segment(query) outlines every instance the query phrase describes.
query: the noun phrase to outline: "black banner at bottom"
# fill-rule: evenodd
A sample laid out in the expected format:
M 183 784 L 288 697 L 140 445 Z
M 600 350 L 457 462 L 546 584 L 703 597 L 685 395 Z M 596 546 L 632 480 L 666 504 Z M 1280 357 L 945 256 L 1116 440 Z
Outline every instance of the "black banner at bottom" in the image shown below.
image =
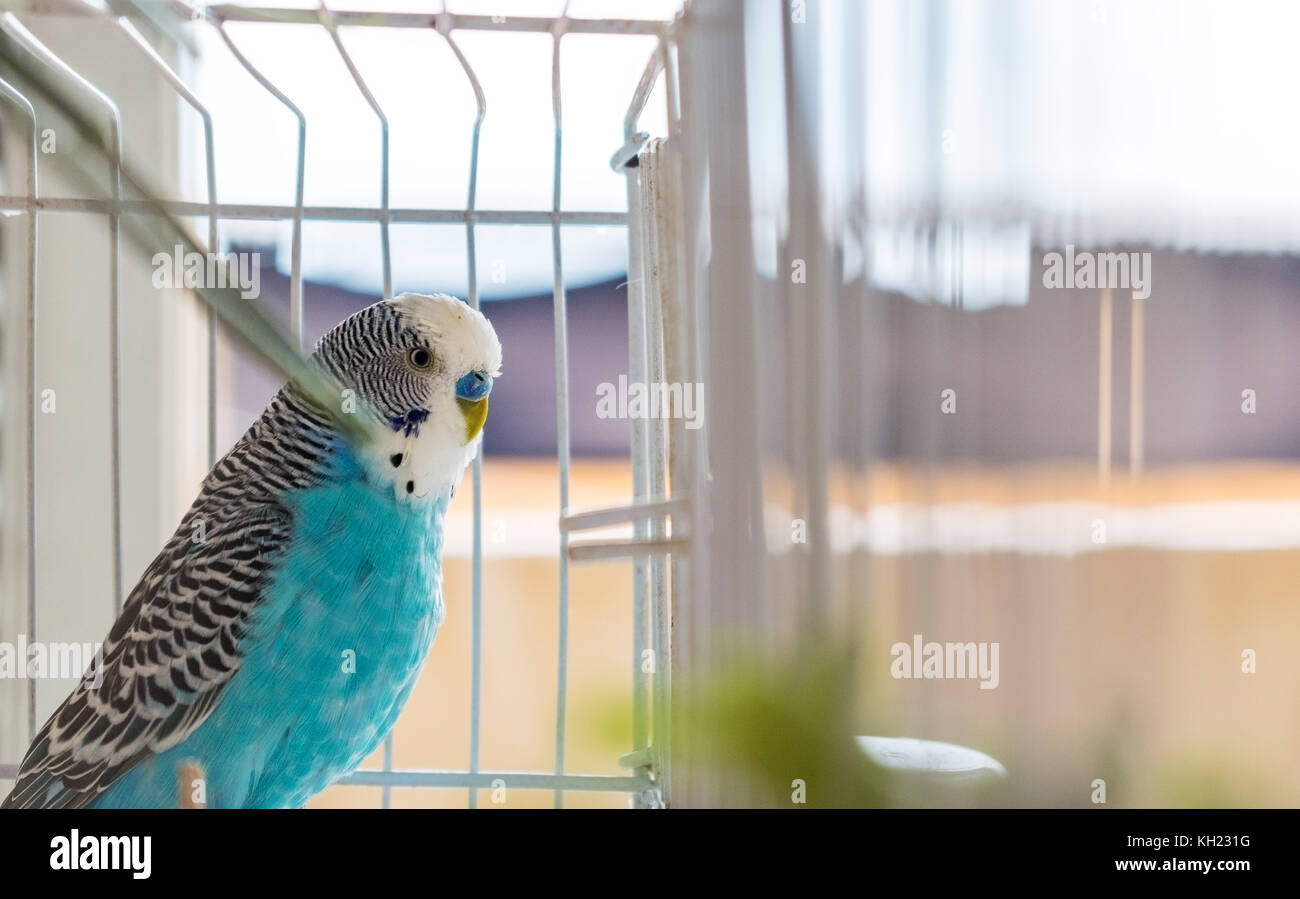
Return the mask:
M 867 884 L 901 875 L 923 876 L 927 884 L 996 875 L 998 882 L 1048 878 L 1162 881 L 1174 886 L 1193 880 L 1227 886 L 1255 875 L 1288 877 L 1297 812 L 1290 811 L 1125 811 L 1115 810 L 791 811 L 529 812 L 469 814 L 463 811 L 208 811 L 196 815 L 177 812 L 0 812 L 0 869 L 7 884 L 41 881 L 81 887 L 101 883 L 117 891 L 201 884 L 375 885 L 376 878 L 437 885 L 454 870 L 490 868 L 492 880 L 513 873 L 526 880 L 544 870 L 590 881 L 593 875 L 652 877 L 683 865 L 695 880 L 724 878 L 731 883 L 769 875 L 774 868 Z

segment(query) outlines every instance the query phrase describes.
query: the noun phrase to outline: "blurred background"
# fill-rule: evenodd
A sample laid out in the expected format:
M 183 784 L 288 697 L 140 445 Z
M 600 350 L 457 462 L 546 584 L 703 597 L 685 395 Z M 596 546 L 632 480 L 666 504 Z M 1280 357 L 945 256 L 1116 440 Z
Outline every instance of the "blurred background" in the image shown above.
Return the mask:
M 1300 569 L 1300 193 L 1296 166 L 1299 8 L 1288 2 L 769 0 L 448 0 L 451 15 L 494 18 L 453 33 L 487 100 L 478 148 L 476 208 L 531 223 L 475 225 L 474 287 L 505 348 L 482 462 L 480 700 L 474 707 L 474 512 L 466 490 L 449 510 L 444 626 L 392 743 L 363 768 L 646 775 L 669 805 L 790 805 L 802 781 L 810 804 L 1085 806 L 1124 806 L 1300 805 L 1300 618 L 1293 587 Z M 356 209 L 464 210 L 477 99 L 453 48 L 434 27 L 341 27 L 349 54 L 388 120 L 387 152 L 375 113 L 320 22 L 257 21 L 256 9 L 317 9 L 287 0 L 210 8 L 195 20 L 177 3 L 57 3 L 18 2 L 18 21 L 120 109 L 124 154 L 166 201 L 207 202 L 204 122 L 104 11 L 128 17 L 211 113 L 216 195 L 222 205 L 275 208 L 219 218 L 219 249 L 260 254 L 260 307 L 292 328 L 298 277 L 305 344 L 385 292 L 384 232 Z M 38 416 L 36 579 L 42 640 L 101 640 L 114 615 L 109 269 L 105 216 L 62 207 L 40 212 L 37 387 L 57 392 L 57 412 Z M 150 248 L 123 242 L 120 280 L 121 566 L 128 588 L 173 530 L 208 468 L 206 314 L 185 289 L 155 289 Z M 28 144 L 24 122 L 7 107 L 0 139 L 2 362 L 0 641 L 27 632 L 28 539 L 24 519 Z M 472 293 L 464 221 L 394 222 L 388 232 L 392 291 Z M 216 447 L 224 453 L 259 414 L 284 378 L 223 329 L 216 344 Z M 855 735 L 922 738 L 974 748 L 1000 761 L 1007 776 L 882 772 L 848 746 Z M 604 540 L 674 539 L 672 551 L 563 564 L 562 512 L 670 498 L 682 505 L 599 531 Z M 703 428 L 602 416 L 598 390 L 622 377 L 703 385 Z M 897 645 L 920 640 L 999 646 L 995 689 L 963 676 L 896 678 Z M 312 801 L 316 806 L 466 806 L 471 788 L 338 785 Z M 64 132 L 38 158 L 42 199 L 85 196 L 76 168 L 103 180 L 104 161 Z M 551 32 L 488 28 L 519 17 L 643 24 L 563 35 L 558 198 Z M 19 760 L 31 724 L 24 682 L 0 679 L 0 764 Z M 215 23 L 306 120 L 300 263 L 292 262 L 298 123 L 234 55 Z M 557 404 L 552 208 L 574 213 L 561 227 L 566 403 Z M 633 789 L 564 791 L 568 806 L 647 804 Z M 477 794 L 480 807 L 552 806 L 552 789 Z M 440 14 L 435 1 L 348 0 L 347 11 Z M 73 687 L 70 678 L 36 683 L 38 723 Z M 623 119 L 657 53 L 634 128 Z M 561 429 L 572 457 L 561 508 Z M 194 208 L 185 221 L 202 238 L 209 221 Z M 648 646 L 671 679 L 641 665 Z M 630 146 L 639 166 L 610 165 Z

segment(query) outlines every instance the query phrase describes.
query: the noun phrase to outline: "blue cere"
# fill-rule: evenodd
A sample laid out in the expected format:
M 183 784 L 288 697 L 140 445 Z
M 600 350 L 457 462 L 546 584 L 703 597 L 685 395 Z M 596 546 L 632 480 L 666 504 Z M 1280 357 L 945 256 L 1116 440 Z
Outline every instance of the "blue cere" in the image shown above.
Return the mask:
M 482 372 L 476 371 L 471 371 L 459 379 L 456 386 L 456 397 L 467 400 L 477 400 L 487 396 L 491 389 L 492 379 Z

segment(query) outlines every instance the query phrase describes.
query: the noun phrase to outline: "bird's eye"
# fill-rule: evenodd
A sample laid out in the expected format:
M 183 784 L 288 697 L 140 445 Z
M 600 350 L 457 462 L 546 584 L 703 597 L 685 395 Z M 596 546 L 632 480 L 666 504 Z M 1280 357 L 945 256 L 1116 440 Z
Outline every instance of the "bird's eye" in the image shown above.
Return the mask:
M 418 347 L 411 350 L 408 355 L 408 359 L 411 366 L 418 370 L 426 370 L 432 367 L 433 361 L 433 354 L 426 348 L 422 347 Z

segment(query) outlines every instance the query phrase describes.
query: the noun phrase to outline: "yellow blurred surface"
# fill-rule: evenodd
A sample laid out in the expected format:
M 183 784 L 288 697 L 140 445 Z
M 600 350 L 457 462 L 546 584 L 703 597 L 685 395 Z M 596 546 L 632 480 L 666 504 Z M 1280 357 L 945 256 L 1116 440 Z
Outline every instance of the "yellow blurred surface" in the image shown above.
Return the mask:
M 973 746 L 999 757 L 1012 776 L 998 802 L 1017 805 L 1088 805 L 1094 779 L 1106 780 L 1109 806 L 1218 805 L 1300 805 L 1300 602 L 1300 551 L 1214 552 L 1119 548 L 1067 557 L 1005 553 L 946 555 L 935 553 L 836 557 L 833 581 L 860 628 L 861 718 L 863 732 L 937 739 Z M 502 554 L 484 559 L 481 771 L 552 771 L 554 766 L 558 572 L 554 557 L 511 558 L 513 512 L 505 517 Z M 1235 463 L 1158 469 L 1132 484 L 1121 471 L 1103 488 L 1086 465 L 920 471 L 879 465 L 862 481 L 838 474 L 834 497 L 862 497 L 870 504 L 975 502 L 1011 505 L 1065 499 L 1138 507 L 1181 502 L 1300 498 L 1300 466 L 1271 463 Z M 631 701 L 630 564 L 571 565 L 567 772 L 617 774 L 616 755 L 599 723 L 612 704 Z M 470 559 L 446 560 L 447 617 L 420 682 L 394 733 L 397 768 L 465 769 L 470 749 Z M 973 680 L 895 680 L 889 677 L 890 645 L 916 633 L 928 640 L 997 641 L 1001 648 L 1000 685 L 983 692 Z M 498 510 L 558 510 L 554 462 L 488 460 L 484 476 L 484 521 Z M 631 480 L 625 462 L 577 460 L 572 471 L 574 508 L 627 502 Z M 465 807 L 467 790 L 410 788 L 393 790 L 394 807 Z M 312 801 L 314 807 L 378 807 L 379 788 L 334 787 Z M 505 803 L 494 804 L 489 790 L 479 792 L 480 807 L 550 807 L 551 792 L 507 788 Z M 624 794 L 567 794 L 566 806 L 627 807 Z M 467 526 L 469 490 L 457 497 L 448 525 Z M 788 559 L 773 559 L 770 582 L 777 591 Z M 1242 673 L 1242 651 L 1256 652 L 1257 673 Z M 767 478 L 772 502 L 784 501 L 780 488 Z M 381 767 L 379 752 L 364 767 Z

